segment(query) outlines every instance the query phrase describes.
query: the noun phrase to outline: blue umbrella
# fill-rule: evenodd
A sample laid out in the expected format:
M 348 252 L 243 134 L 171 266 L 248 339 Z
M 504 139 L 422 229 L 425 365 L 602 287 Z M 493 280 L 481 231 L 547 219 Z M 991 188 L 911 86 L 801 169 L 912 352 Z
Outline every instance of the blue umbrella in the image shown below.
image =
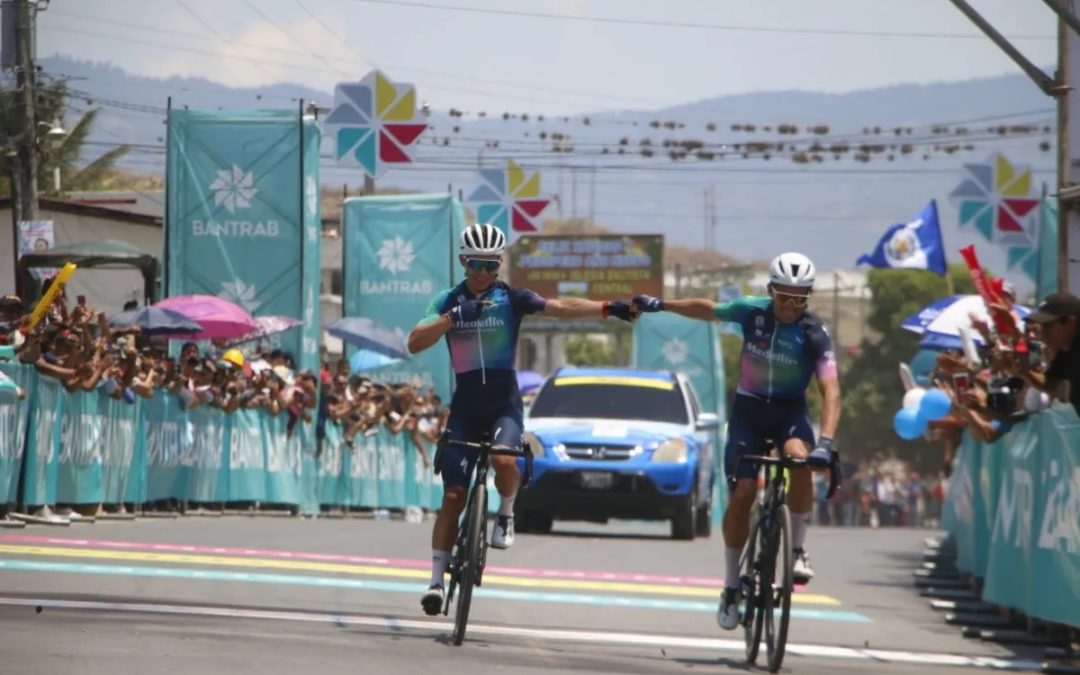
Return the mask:
M 204 330 L 200 324 L 173 310 L 154 306 L 147 306 L 138 309 L 121 312 L 111 317 L 108 322 L 111 328 L 120 328 L 134 326 L 139 327 L 144 335 L 196 334 Z
M 359 349 L 349 359 L 351 373 L 353 374 L 381 368 L 401 362 L 402 359 L 388 356 L 368 349 Z
M 901 328 L 921 334 L 925 332 L 927 327 L 932 321 L 940 316 L 946 309 L 964 296 L 956 295 L 952 295 L 939 299 L 928 305 L 915 314 L 904 320 L 901 324 Z
M 363 350 L 369 350 L 392 358 L 405 359 L 409 357 L 404 336 L 370 319 L 362 317 L 347 317 L 328 325 L 326 329 L 329 334 L 340 339 L 346 343 Z
M 971 328 L 970 314 L 973 314 L 984 321 L 990 321 L 984 300 L 979 295 L 955 295 L 938 300 L 901 322 L 901 328 L 920 334 L 928 334 L 935 333 L 944 335 L 959 336 L 961 328 Z M 1030 313 L 1030 309 L 1019 305 L 1013 305 L 1013 309 L 1022 320 Z M 976 341 L 982 341 L 977 336 Z
M 534 371 L 517 371 L 516 375 L 520 392 L 527 392 L 540 387 L 545 380 L 544 376 Z

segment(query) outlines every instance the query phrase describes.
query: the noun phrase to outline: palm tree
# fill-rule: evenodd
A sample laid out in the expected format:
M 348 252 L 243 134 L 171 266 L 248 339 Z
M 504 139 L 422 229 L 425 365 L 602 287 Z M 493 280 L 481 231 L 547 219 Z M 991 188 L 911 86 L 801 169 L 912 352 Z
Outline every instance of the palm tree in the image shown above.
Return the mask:
M 56 196 L 54 181 L 54 170 L 58 167 L 60 171 L 60 184 L 63 190 L 76 191 L 102 189 L 114 174 L 116 162 L 130 150 L 130 145 L 123 144 L 109 150 L 85 165 L 79 166 L 92 127 L 100 108 L 93 108 L 84 113 L 72 126 L 63 138 L 56 140 L 39 137 L 38 187 L 42 194 Z M 38 85 L 36 108 L 37 119 L 43 122 L 62 121 L 66 117 L 70 95 L 64 81 L 54 81 Z M 14 111 L 19 102 L 16 90 L 0 87 L 0 129 L 11 129 L 14 125 Z M 10 175 L 5 170 L 0 177 L 0 195 L 11 194 Z

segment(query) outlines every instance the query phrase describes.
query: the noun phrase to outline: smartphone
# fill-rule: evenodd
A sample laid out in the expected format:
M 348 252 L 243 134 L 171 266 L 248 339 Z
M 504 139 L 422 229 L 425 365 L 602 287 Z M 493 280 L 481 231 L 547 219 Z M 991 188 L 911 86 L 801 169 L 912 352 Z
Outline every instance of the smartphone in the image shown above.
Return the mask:
M 85 306 L 86 304 L 86 296 L 84 295 L 78 295 L 77 298 L 77 304 L 81 306 Z
M 968 373 L 953 373 L 953 383 L 958 399 L 962 399 L 966 394 L 970 386 L 970 377 Z

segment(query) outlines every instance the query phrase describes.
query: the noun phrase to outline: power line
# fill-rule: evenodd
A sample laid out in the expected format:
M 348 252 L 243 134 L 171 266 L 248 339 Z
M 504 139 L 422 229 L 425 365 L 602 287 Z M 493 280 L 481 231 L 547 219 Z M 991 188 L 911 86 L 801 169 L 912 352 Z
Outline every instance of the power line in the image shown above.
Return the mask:
M 319 60 L 329 67 L 335 70 L 344 77 L 349 77 L 349 73 L 335 66 L 328 60 L 320 54 L 295 38 L 270 17 L 249 0 L 242 0 L 244 4 L 266 21 L 279 32 L 291 41 L 304 48 L 305 51 Z
M 197 13 L 183 0 L 175 0 L 183 9 L 212 34 L 231 51 L 236 51 L 241 60 L 247 61 L 261 70 L 272 80 L 277 77 L 267 69 L 257 60 L 248 58 L 239 52 L 224 35 L 217 31 L 215 27 L 204 19 Z
M 486 8 L 457 5 L 438 4 L 413 0 L 350 0 L 353 2 L 460 12 L 514 17 L 562 20 L 595 23 L 688 29 L 789 34 L 848 36 L 953 39 L 973 39 L 984 40 L 986 36 L 976 33 L 943 33 L 876 31 L 840 29 L 810 29 L 672 21 L 657 19 L 629 19 L 618 17 L 586 17 L 570 14 Z M 1056 40 L 1056 36 L 1044 35 L 1013 35 L 1005 37 L 1014 40 Z

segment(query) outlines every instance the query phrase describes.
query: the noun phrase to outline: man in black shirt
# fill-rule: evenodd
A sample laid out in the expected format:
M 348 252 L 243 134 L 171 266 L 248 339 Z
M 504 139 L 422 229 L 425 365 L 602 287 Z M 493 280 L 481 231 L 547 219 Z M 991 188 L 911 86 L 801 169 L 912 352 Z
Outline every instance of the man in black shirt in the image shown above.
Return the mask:
M 1080 298 L 1066 293 L 1054 293 L 1049 295 L 1027 319 L 1028 323 L 1039 324 L 1041 331 L 1041 339 L 1048 348 L 1053 357 L 1044 375 L 1029 373 L 1028 379 L 1039 388 L 1052 394 L 1057 392 L 1061 382 L 1068 382 L 1069 388 L 1068 399 L 1080 414 L 1080 333 L 1077 329 L 1080 316 Z

